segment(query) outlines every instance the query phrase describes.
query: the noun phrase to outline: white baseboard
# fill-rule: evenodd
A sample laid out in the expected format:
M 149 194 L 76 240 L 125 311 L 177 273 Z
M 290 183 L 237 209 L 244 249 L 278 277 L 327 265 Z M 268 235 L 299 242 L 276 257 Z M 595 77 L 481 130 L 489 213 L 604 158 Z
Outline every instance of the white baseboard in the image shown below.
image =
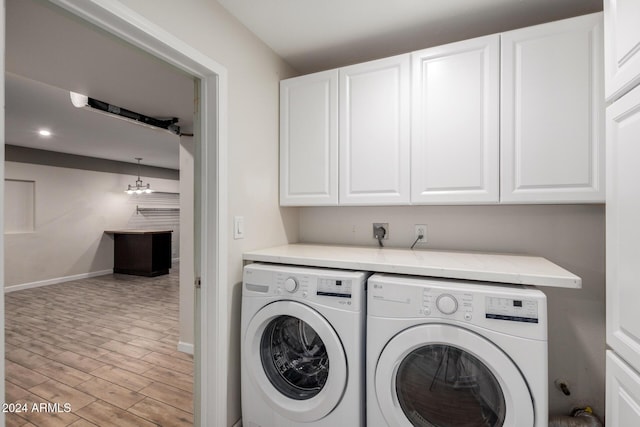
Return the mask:
M 194 354 L 194 344 L 190 343 L 187 343 L 180 341 L 178 343 L 177 350 L 192 355 Z
M 112 269 L 107 269 L 109 270 L 104 270 L 87 273 L 85 273 L 68 276 L 38 281 L 8 286 L 5 287 L 4 292 L 7 293 L 27 289 L 56 284 L 99 276 L 105 275 L 114 273 Z

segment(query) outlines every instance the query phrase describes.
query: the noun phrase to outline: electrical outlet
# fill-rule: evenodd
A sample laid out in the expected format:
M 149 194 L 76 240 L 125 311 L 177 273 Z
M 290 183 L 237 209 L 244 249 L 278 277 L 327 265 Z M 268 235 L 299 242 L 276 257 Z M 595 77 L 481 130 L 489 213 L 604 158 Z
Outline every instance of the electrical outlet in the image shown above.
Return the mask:
M 387 241 L 389 234 L 389 224 L 387 223 L 373 223 L 373 237 L 374 239 L 378 239 L 378 233 L 380 232 L 380 228 L 381 226 L 384 230 L 384 234 L 382 238 Z
M 414 227 L 414 239 L 419 239 L 417 243 L 426 243 L 427 232 L 427 228 L 426 224 L 415 224 Z M 419 237 L 421 235 L 423 236 L 420 240 Z

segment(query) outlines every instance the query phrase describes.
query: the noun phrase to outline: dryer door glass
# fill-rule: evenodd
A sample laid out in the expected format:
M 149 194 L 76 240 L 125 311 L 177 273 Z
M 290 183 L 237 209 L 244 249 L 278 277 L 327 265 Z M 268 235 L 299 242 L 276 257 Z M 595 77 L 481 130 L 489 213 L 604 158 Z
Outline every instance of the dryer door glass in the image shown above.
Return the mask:
M 506 408 L 504 395 L 498 381 L 488 368 L 479 359 L 459 348 L 449 345 L 435 344 L 420 347 L 409 353 L 403 360 L 398 369 L 396 379 L 396 392 L 402 410 L 414 426 L 425 427 L 451 427 L 463 425 L 469 427 L 496 427 L 504 425 Z
M 315 330 L 305 322 L 295 317 L 282 315 L 275 318 L 267 325 L 261 338 L 260 355 L 265 374 L 276 389 L 289 398 L 299 400 L 309 399 L 317 395 L 325 385 L 329 374 L 329 359 L 325 345 Z

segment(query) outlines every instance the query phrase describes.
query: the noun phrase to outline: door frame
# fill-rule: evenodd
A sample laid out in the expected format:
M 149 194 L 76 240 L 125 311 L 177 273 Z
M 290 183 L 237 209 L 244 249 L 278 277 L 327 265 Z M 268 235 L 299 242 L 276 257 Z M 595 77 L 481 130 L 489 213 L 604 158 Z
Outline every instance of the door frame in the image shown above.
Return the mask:
M 197 148 L 195 162 L 195 256 L 196 276 L 201 277 L 201 287 L 195 291 L 195 368 L 194 413 L 196 426 L 227 426 L 228 311 L 227 235 L 226 231 L 227 209 L 227 97 L 228 81 L 226 68 L 119 2 L 107 0 L 48 0 L 80 18 L 182 70 L 198 79 L 199 109 L 194 128 Z M 0 0 L 0 65 L 3 71 L 0 80 L 0 97 L 2 112 L 0 120 L 0 137 L 4 146 L 4 98 L 5 0 Z M 4 294 L 0 291 L 0 337 L 4 346 Z M 0 232 L 0 271 L 4 272 L 4 235 Z M 0 359 L 0 393 L 4 394 L 4 358 Z M 4 149 L 0 155 L 0 175 L 4 176 Z M 0 200 L 4 203 L 4 185 L 0 189 Z M 0 209 L 0 225 L 4 225 L 3 209 Z M 4 417 L 0 417 L 0 427 L 4 426 Z M 4 278 L 0 276 L 0 284 L 4 285 Z

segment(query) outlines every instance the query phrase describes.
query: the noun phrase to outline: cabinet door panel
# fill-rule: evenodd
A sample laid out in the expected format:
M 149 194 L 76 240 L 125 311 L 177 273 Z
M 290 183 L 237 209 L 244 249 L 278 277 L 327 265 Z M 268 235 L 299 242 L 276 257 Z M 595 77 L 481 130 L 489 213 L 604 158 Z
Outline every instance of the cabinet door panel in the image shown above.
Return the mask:
M 624 427 L 629 426 L 640 426 L 640 375 L 612 352 L 607 350 L 606 361 L 606 417 L 607 425 Z
M 412 54 L 412 95 L 411 180 L 412 202 L 417 204 L 440 203 L 485 203 L 498 202 L 499 110 L 499 35 L 493 35 L 416 52 Z
M 408 204 L 409 197 L 409 55 L 399 56 L 347 67 L 340 70 L 340 180 L 340 204 L 348 205 L 387 204 Z
M 594 14 L 508 32 L 502 35 L 501 128 L 501 201 L 508 202 L 549 203 L 604 202 L 604 145 L 602 83 L 602 14 Z
M 640 372 L 640 312 L 637 305 L 640 299 L 640 137 L 640 86 L 607 108 L 607 202 L 606 206 L 607 246 L 607 344 L 636 369 Z
M 604 17 L 606 48 L 605 53 L 605 84 L 607 100 L 614 100 L 628 91 L 640 82 L 640 3 L 636 0 L 604 0 Z
M 280 120 L 280 205 L 336 205 L 338 200 L 337 181 L 338 142 L 337 136 L 338 70 L 329 71 L 281 81 Z

